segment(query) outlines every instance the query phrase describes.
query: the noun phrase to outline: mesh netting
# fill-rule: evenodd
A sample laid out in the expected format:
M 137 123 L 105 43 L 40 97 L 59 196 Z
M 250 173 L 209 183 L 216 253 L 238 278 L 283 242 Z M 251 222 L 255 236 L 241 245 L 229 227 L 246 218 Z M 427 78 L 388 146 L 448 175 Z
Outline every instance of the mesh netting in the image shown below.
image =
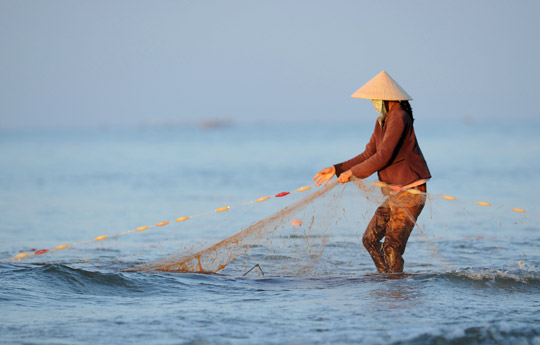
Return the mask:
M 394 208 L 409 206 L 410 200 L 407 205 L 401 205 L 399 201 L 404 199 L 395 197 L 401 194 L 414 195 L 411 193 L 394 191 L 387 187 L 383 188 L 357 179 L 353 184 L 341 185 L 336 181 L 318 190 L 227 238 L 199 251 L 172 254 L 162 259 L 136 266 L 130 269 L 136 271 L 166 271 L 170 272 L 221 273 L 234 275 L 245 274 L 256 267 L 255 273 L 277 275 L 338 274 L 373 265 L 362 246 L 362 235 L 376 208 L 390 199 Z M 413 224 L 417 220 L 415 216 L 404 212 Z
M 487 266 L 498 263 L 496 259 L 504 250 L 512 251 L 516 248 L 504 248 L 505 239 L 511 236 L 536 231 L 538 223 L 529 219 L 530 214 L 512 210 L 499 206 L 483 205 L 446 196 L 413 191 L 399 191 L 364 179 L 342 185 L 335 181 L 324 187 L 316 187 L 307 191 L 285 193 L 281 196 L 249 202 L 236 207 L 228 207 L 189 218 L 178 218 L 176 222 L 163 222 L 148 229 L 144 227 L 129 232 L 73 244 L 59 250 L 52 249 L 23 259 L 32 263 L 60 263 L 72 265 L 92 265 L 99 268 L 143 272 L 164 271 L 168 272 L 215 273 L 237 276 L 248 274 L 280 276 L 297 275 L 345 275 L 361 272 L 375 272 L 375 265 L 362 243 L 363 234 L 379 206 L 386 205 L 393 209 L 400 208 L 414 227 L 404 255 L 406 271 L 449 270 L 459 266 Z M 406 213 L 413 200 L 425 200 L 425 208 L 415 224 L 416 215 Z M 511 257 L 521 260 L 519 252 Z M 8 258 L 1 261 L 19 261 Z

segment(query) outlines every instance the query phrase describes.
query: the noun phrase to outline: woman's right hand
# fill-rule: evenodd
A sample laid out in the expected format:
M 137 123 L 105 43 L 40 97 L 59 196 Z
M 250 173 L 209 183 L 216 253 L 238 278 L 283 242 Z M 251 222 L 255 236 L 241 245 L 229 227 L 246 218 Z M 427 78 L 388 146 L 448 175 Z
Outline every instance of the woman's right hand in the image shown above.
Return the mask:
M 316 185 L 320 186 L 322 184 L 326 185 L 330 179 L 334 176 L 336 171 L 334 166 L 332 166 L 327 168 L 323 169 L 314 176 L 313 180 L 314 180 Z

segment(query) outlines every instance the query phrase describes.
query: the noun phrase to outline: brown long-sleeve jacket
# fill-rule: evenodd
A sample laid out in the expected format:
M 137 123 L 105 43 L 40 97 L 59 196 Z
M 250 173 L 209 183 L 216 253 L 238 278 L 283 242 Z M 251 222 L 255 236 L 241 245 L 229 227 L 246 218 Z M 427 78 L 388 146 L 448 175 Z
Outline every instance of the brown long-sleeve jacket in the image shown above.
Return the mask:
M 378 171 L 379 180 L 388 184 L 404 186 L 416 181 L 424 179 L 429 179 L 431 175 L 416 138 L 411 117 L 406 112 L 398 102 L 388 102 L 389 108 L 386 118 L 382 126 L 376 120 L 375 129 L 363 153 L 347 161 L 334 165 L 338 177 L 344 171 L 351 169 L 353 175 L 359 178 L 366 178 Z

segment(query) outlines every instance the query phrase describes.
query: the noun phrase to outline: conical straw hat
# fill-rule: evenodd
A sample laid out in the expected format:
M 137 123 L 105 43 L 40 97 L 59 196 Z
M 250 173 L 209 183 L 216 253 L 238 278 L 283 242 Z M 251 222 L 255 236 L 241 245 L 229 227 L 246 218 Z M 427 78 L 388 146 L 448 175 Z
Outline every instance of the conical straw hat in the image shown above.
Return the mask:
M 396 101 L 403 100 L 412 100 L 412 97 L 399 85 L 383 70 L 350 96 L 354 98 L 372 99 Z

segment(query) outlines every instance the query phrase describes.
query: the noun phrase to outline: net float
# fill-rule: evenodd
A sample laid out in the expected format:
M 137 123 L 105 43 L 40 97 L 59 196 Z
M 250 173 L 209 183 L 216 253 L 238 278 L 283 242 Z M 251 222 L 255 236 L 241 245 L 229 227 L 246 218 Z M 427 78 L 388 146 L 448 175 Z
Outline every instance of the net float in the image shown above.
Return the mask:
M 300 226 L 302 225 L 302 221 L 299 219 L 295 219 L 291 221 L 291 225 L 294 226 Z
M 302 192 L 308 190 L 312 188 L 311 186 L 304 186 L 299 188 L 298 187 L 297 192 Z

